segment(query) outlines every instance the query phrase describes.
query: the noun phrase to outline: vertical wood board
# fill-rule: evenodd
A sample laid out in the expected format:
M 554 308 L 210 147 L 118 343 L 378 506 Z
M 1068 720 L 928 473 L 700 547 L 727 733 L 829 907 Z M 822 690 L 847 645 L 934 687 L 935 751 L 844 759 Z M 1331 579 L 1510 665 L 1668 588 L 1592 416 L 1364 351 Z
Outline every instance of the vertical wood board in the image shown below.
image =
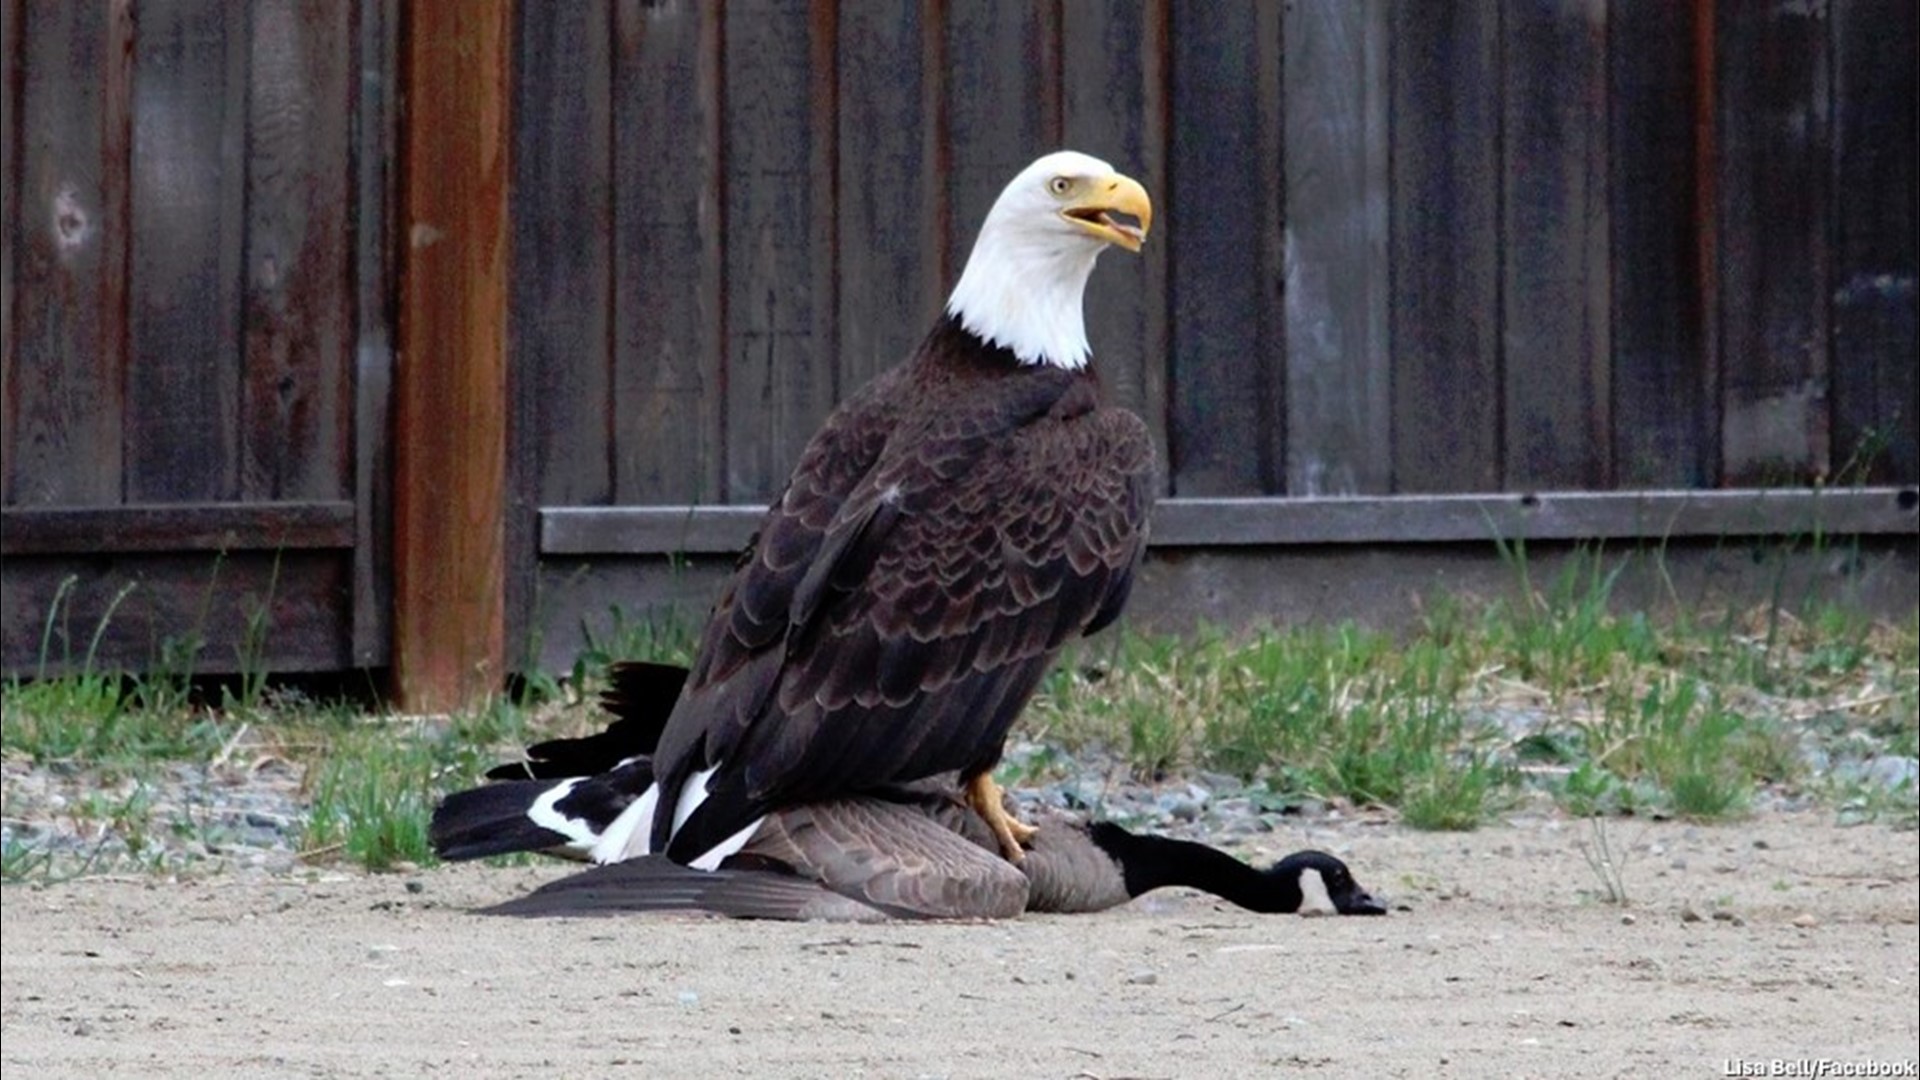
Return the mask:
M 394 689 L 404 708 L 427 711 L 458 708 L 498 689 L 503 676 L 505 417 L 511 10 L 507 5 L 442 5 L 430 0 L 409 0 L 402 63 L 405 118 L 401 138 L 405 251 L 402 263 L 398 369 L 394 387 L 395 445 Z
M 1721 484 L 1775 484 L 1810 480 L 1828 469 L 1828 350 L 1829 263 L 1827 186 L 1831 171 L 1826 0 L 1768 7 L 1730 2 L 1717 7 L 1717 223 L 1723 471 Z
M 844 397 L 910 356 L 943 304 L 938 248 L 925 225 L 940 207 L 940 176 L 925 159 L 925 127 L 933 122 L 938 104 L 927 99 L 927 38 L 940 30 L 927 24 L 919 5 L 847 3 L 839 6 L 837 33 L 837 205 L 834 219 L 839 277 L 836 315 L 840 396 Z
M 613 72 L 614 297 L 613 428 L 613 500 L 620 502 L 710 503 L 722 499 L 726 449 L 723 432 L 726 393 L 723 254 L 727 246 L 721 124 L 721 15 L 712 4 L 649 5 L 623 0 L 616 7 L 616 49 Z
M 1696 112 L 1704 89 L 1695 56 L 1695 7 L 1662 0 L 1614 0 L 1609 12 L 1609 171 L 1611 402 L 1614 487 L 1691 488 L 1711 483 L 1710 458 L 1704 454 L 1712 377 L 1707 365 L 1700 250 L 1703 208 L 1697 200 Z
M 1606 486 L 1611 463 L 1609 409 L 1608 117 L 1606 49 L 1607 14 L 1603 0 L 1504 0 L 1501 26 L 1502 120 L 1501 329 L 1503 486 L 1510 489 L 1587 490 Z
M 832 196 L 831 66 L 815 36 L 829 31 L 831 7 L 820 0 L 756 0 L 727 8 L 724 75 L 726 349 L 726 500 L 744 503 L 766 501 L 778 493 L 801 450 L 834 403 Z
M 1392 400 L 1395 491 L 1403 493 L 1498 490 L 1501 464 L 1499 252 L 1500 234 L 1498 10 L 1485 4 L 1450 5 L 1421 19 L 1402 17 L 1394 26 L 1391 85 L 1392 202 L 1390 254 L 1393 270 L 1391 333 L 1394 351 Z
M 246 158 L 245 364 L 242 381 L 242 494 L 251 500 L 348 498 L 351 447 L 352 239 L 349 220 L 351 107 L 357 60 L 350 37 L 350 7 L 327 0 L 258 0 L 250 6 Z
M 128 130 L 131 104 L 132 16 L 126 1 L 96 4 L 35 4 L 25 7 L 17 104 L 22 156 L 14 271 L 16 298 L 10 331 L 9 504 L 107 505 L 122 501 L 123 364 L 126 346 L 126 279 Z
M 236 500 L 239 468 L 242 270 L 246 167 L 244 156 L 248 75 L 249 8 L 236 0 L 215 4 L 183 0 L 148 0 L 140 6 L 133 93 L 129 342 L 126 421 L 126 496 L 132 503 Z
M 1162 107 L 1164 103 L 1164 6 L 1147 0 L 1066 0 L 1061 9 L 1061 77 L 1063 146 L 1099 156 L 1140 181 L 1162 210 L 1166 196 L 1166 154 Z M 1089 283 L 1084 305 L 1088 335 L 1107 400 L 1136 412 L 1148 422 L 1163 469 L 1166 460 L 1167 252 L 1163 238 L 1149 235 L 1145 249 L 1137 255 L 1116 249 L 1104 253 Z
M 1915 358 L 1920 349 L 1917 249 L 1916 191 L 1920 189 L 1920 168 L 1916 162 L 1916 16 L 1912 0 L 1856 0 L 1833 7 L 1833 251 L 1832 286 L 1833 466 L 1842 482 L 1920 483 L 1920 385 Z
M 1290 494 L 1308 496 L 1384 493 L 1391 483 L 1390 379 L 1387 305 L 1391 274 L 1386 255 L 1389 197 L 1386 66 L 1390 8 L 1383 0 L 1301 0 L 1286 9 L 1285 109 L 1287 442 L 1285 487 Z
M 1208 6 L 1172 5 L 1170 38 L 1173 123 L 1169 133 L 1167 248 L 1171 264 L 1170 450 L 1172 491 L 1185 496 L 1259 495 L 1277 489 L 1276 422 L 1272 393 L 1284 381 L 1284 360 L 1279 339 L 1280 279 L 1269 272 L 1282 206 L 1277 8 L 1245 1 Z

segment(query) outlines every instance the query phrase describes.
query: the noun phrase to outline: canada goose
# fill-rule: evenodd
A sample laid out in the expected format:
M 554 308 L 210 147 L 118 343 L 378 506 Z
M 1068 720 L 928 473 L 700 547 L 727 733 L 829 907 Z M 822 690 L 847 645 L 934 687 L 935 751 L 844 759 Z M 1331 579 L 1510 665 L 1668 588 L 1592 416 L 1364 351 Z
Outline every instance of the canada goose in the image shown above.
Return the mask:
M 1019 864 L 1002 859 L 996 834 L 961 796 L 957 775 L 948 776 L 875 794 L 795 806 L 767 815 L 741 849 L 712 870 L 691 869 L 657 856 L 642 856 L 595 867 L 488 910 L 513 915 L 578 915 L 651 910 L 699 910 L 734 916 L 784 919 L 1007 918 L 1025 911 L 1071 913 L 1105 910 L 1156 888 L 1177 885 L 1197 888 L 1259 913 L 1292 913 L 1302 906 L 1302 877 L 1315 874 L 1337 913 L 1384 914 L 1386 908 L 1359 886 L 1344 863 L 1326 852 L 1301 851 L 1262 871 L 1205 844 L 1131 833 L 1113 822 L 1088 823 L 1056 811 L 1046 820 Z M 590 854 L 651 782 L 649 753 L 684 673 L 662 664 L 620 664 L 602 701 L 617 718 L 605 731 L 584 738 L 547 741 L 529 748 L 527 761 L 497 767 L 487 774 L 498 782 L 450 795 L 435 811 L 430 834 L 437 852 L 450 861 L 530 849 L 580 857 Z

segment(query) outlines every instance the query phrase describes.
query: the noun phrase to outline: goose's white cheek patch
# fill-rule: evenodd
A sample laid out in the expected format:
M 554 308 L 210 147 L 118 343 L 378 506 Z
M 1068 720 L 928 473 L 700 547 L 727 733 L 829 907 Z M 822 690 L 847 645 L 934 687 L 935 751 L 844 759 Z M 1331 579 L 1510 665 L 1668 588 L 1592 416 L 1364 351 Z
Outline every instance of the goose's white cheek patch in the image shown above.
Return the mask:
M 1316 870 L 1306 870 L 1301 875 L 1299 883 L 1302 895 L 1302 901 L 1298 914 L 1303 917 L 1313 917 L 1334 915 L 1338 913 L 1320 872 Z

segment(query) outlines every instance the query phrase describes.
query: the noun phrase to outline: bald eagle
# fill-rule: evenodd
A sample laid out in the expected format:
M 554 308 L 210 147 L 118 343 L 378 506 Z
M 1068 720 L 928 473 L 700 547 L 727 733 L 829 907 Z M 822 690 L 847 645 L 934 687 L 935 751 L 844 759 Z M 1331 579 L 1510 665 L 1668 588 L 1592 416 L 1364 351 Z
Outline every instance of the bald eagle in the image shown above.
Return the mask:
M 1101 403 L 1082 314 L 1082 295 L 1097 258 L 1109 244 L 1137 253 L 1151 224 L 1151 202 L 1140 184 L 1084 153 L 1058 152 L 1042 157 L 1013 178 L 991 207 L 946 309 L 911 357 L 840 404 L 806 446 L 780 498 L 771 506 L 711 613 L 686 682 L 647 770 L 646 787 L 610 827 L 589 832 L 565 815 L 558 787 L 525 811 L 532 823 L 564 835 L 591 835 L 591 858 L 606 864 L 661 851 L 677 863 L 710 870 L 743 847 L 766 815 L 781 808 L 891 789 L 942 773 L 955 773 L 1009 859 L 1018 861 L 1031 830 L 1008 815 L 990 775 L 1011 725 L 1066 641 L 1106 626 L 1122 611 L 1145 543 L 1154 463 L 1149 433 L 1137 415 Z

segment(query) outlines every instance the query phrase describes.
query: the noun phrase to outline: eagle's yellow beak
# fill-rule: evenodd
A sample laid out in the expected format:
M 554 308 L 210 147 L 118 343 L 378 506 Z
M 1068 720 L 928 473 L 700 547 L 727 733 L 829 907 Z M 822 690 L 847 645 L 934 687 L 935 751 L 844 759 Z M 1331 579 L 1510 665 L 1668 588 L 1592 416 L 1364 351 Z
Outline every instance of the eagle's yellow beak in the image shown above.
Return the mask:
M 1152 205 L 1146 190 L 1137 181 L 1116 173 L 1094 179 L 1085 185 L 1084 192 L 1061 209 L 1061 214 L 1081 228 L 1104 241 L 1134 252 L 1140 251 L 1151 225 Z

